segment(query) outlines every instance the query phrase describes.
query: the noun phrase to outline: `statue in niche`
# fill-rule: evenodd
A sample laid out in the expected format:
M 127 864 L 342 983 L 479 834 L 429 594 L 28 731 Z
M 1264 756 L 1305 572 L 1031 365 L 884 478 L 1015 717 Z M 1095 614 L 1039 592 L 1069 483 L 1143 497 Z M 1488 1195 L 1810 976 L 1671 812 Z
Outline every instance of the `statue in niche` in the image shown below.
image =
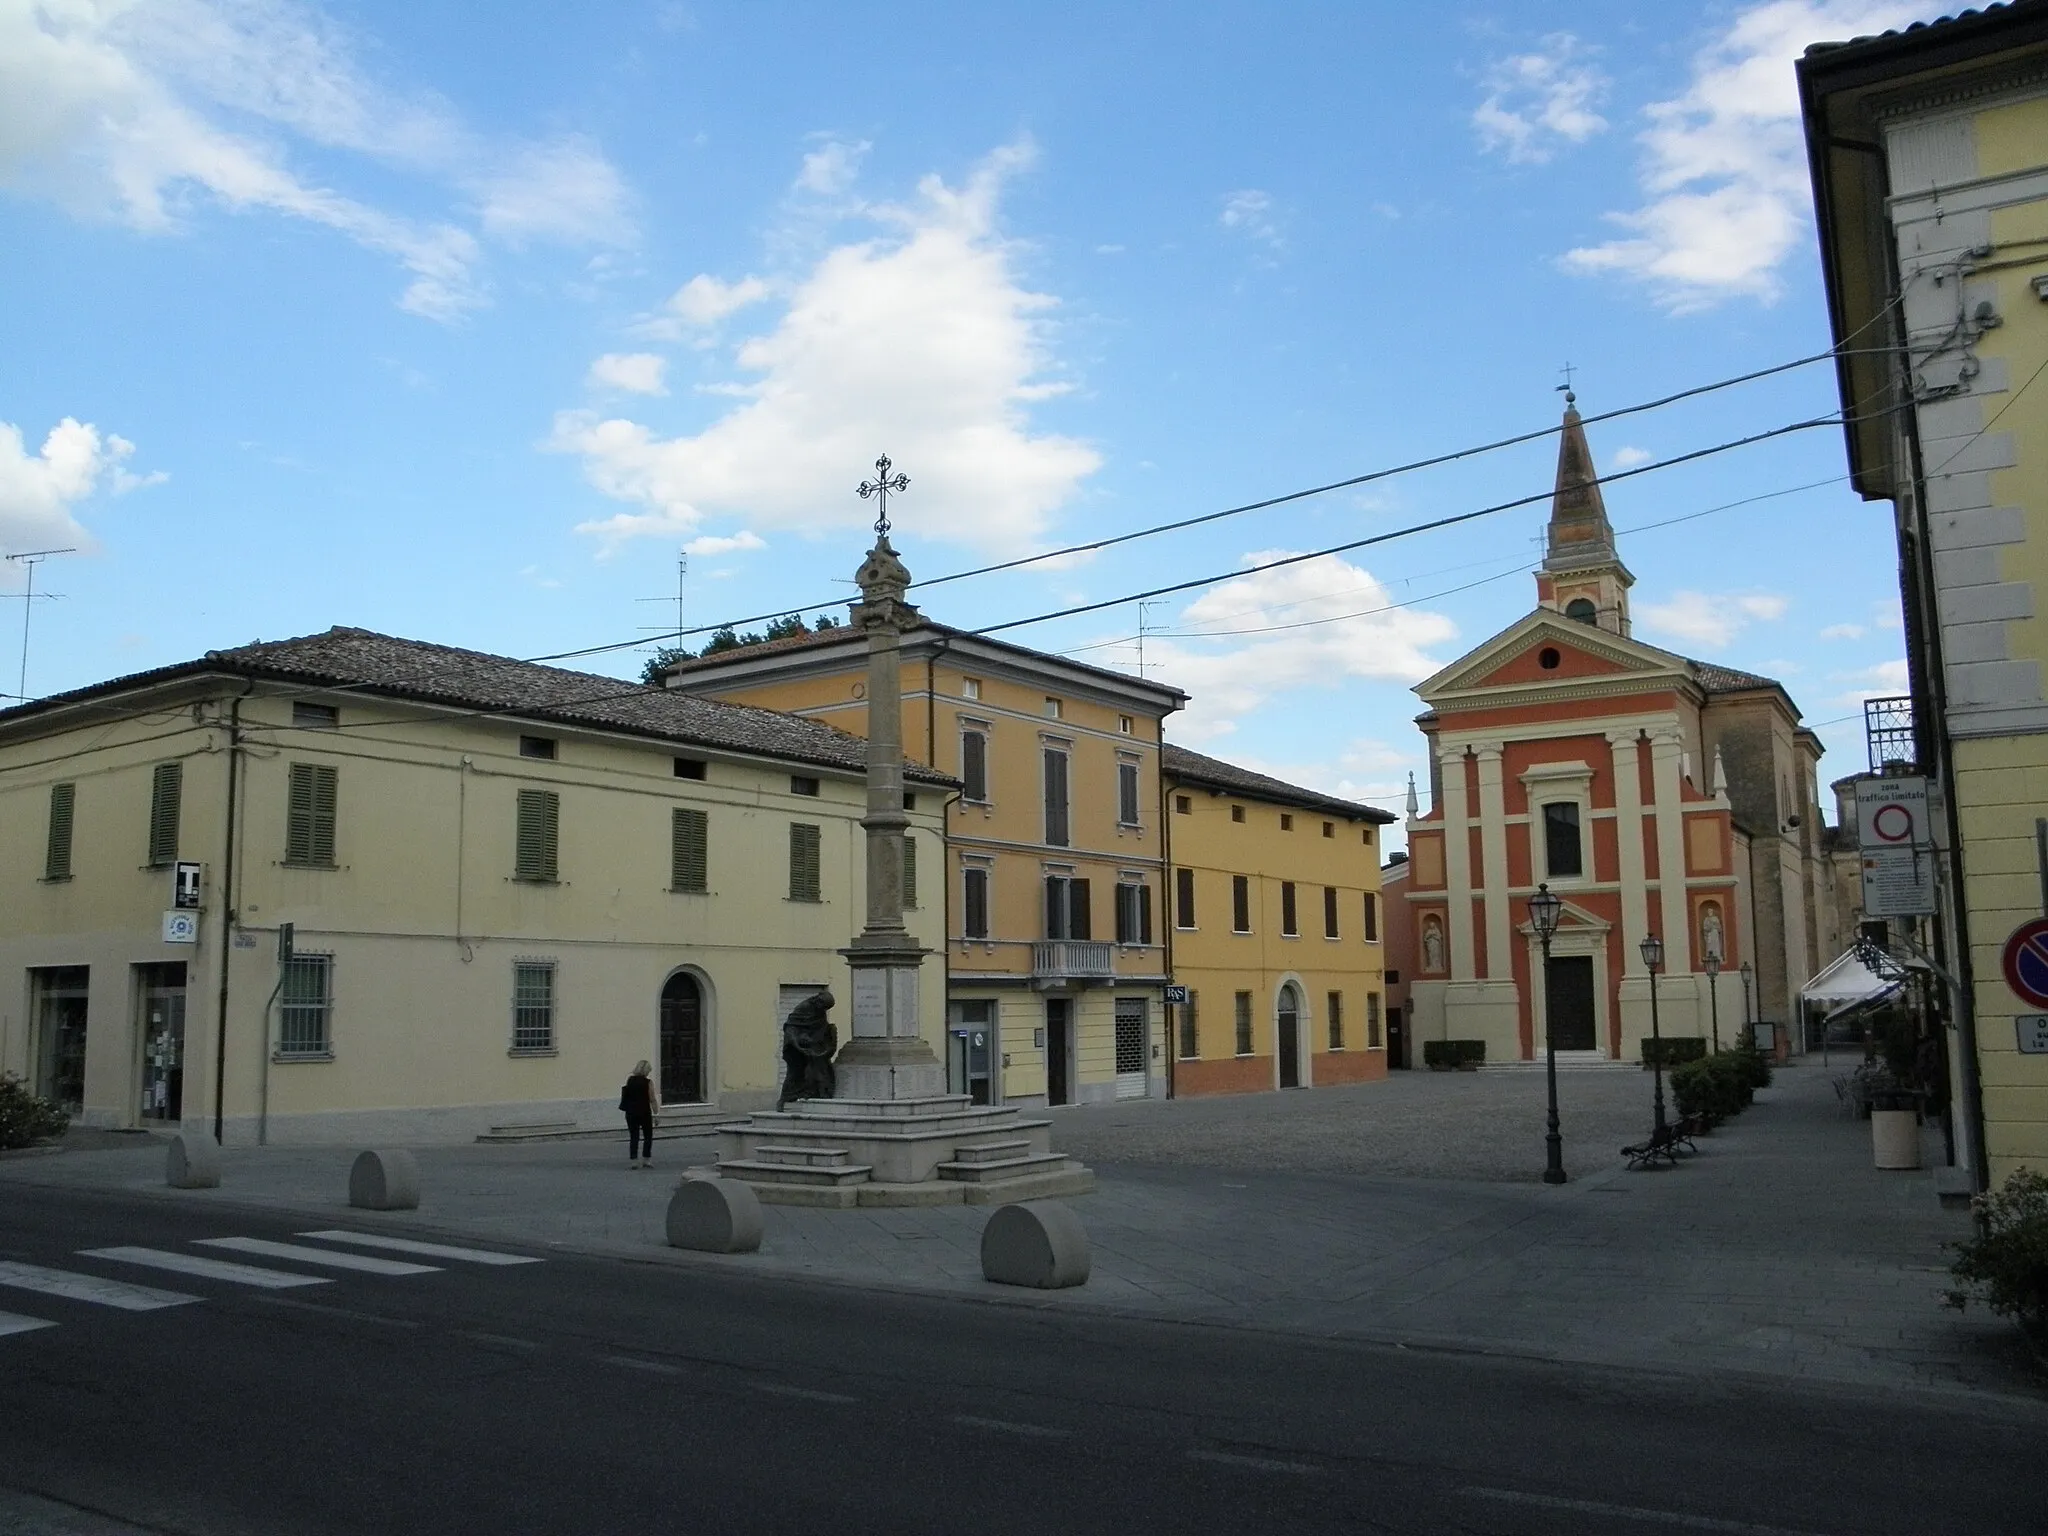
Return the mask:
M 827 1015 L 836 1002 L 830 991 L 822 991 L 794 1007 L 783 1025 L 782 1057 L 785 1065 L 785 1078 L 775 1107 L 779 1111 L 796 1099 L 833 1098 L 836 1090 L 836 1074 L 833 1059 L 838 1043 L 836 1028 Z
M 1445 970 L 1442 925 L 1433 914 L 1425 920 L 1422 935 L 1422 947 L 1423 969 L 1426 973 L 1440 973 Z
M 1725 957 L 1723 924 L 1718 906 L 1710 903 L 1703 906 L 1700 922 L 1701 952 L 1703 956 L 1710 956 L 1718 960 Z

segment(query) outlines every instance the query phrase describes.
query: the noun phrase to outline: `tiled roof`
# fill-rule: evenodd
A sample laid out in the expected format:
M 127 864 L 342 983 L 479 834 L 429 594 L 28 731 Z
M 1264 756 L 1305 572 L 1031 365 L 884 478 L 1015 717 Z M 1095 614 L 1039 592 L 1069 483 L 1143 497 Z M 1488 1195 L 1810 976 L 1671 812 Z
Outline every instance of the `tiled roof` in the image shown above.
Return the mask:
M 1691 658 L 1680 658 L 1685 660 L 1695 679 L 1705 691 L 1711 694 L 1783 687 L 1777 680 L 1757 674 Z
M 1809 56 L 1896 39 L 1914 34 L 1933 31 L 2023 11 L 2042 4 L 2044 0 L 2003 0 L 2003 2 L 1965 10 L 1927 22 L 1914 22 L 1905 27 L 1874 34 L 1863 34 L 1844 40 L 1813 43 L 1805 50 Z
M 1387 825 L 1398 819 L 1391 813 L 1371 806 L 1342 799 L 1288 783 L 1169 743 L 1162 748 L 1162 772 L 1169 780 L 1216 788 L 1268 802 L 1316 809 Z
M 344 687 L 372 695 L 484 711 L 514 719 L 580 725 L 689 745 L 859 772 L 865 768 L 866 741 L 821 722 L 772 710 L 717 701 L 622 680 L 348 627 L 335 627 L 324 633 L 212 652 L 201 659 L 131 675 L 0 712 L 0 724 L 54 707 L 183 677 L 225 673 L 323 687 Z M 922 783 L 949 785 L 953 779 L 909 762 L 905 776 Z

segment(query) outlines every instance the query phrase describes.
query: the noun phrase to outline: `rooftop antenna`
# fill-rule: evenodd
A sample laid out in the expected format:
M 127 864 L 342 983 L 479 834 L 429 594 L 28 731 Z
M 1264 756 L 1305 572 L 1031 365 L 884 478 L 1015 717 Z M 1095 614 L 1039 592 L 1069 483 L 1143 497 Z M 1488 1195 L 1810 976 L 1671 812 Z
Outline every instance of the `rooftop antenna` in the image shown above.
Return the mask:
M 674 636 L 679 640 L 682 632 L 686 626 L 686 589 L 688 565 L 687 550 L 679 553 L 677 564 L 677 587 L 674 597 L 643 598 L 635 600 L 641 602 L 675 602 Z M 642 625 L 641 630 L 659 633 L 665 633 L 662 625 Z
M 66 548 L 14 553 L 4 557 L 10 562 L 18 562 L 25 568 L 24 617 L 19 677 L 16 697 L 20 702 L 27 703 L 26 685 L 29 651 L 30 627 L 34 601 L 39 595 L 46 600 L 54 600 L 60 595 L 52 593 L 37 594 L 34 589 L 36 566 L 51 557 L 76 552 L 75 546 Z
M 1137 650 L 1137 674 L 1142 679 L 1146 676 L 1145 641 L 1148 630 L 1147 617 L 1147 609 L 1169 605 L 1163 598 L 1152 600 L 1141 600 L 1138 605 Z

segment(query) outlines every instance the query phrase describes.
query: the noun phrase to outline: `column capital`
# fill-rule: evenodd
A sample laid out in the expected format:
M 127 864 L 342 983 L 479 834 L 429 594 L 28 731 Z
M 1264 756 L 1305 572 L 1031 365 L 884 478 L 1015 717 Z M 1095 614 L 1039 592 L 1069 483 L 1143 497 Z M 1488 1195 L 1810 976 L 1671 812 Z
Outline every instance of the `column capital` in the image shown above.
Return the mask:
M 1465 744 L 1440 744 L 1435 749 L 1438 762 L 1446 766 L 1462 762 L 1468 753 Z
M 1610 730 L 1604 733 L 1607 741 L 1615 748 L 1627 748 L 1632 750 L 1637 747 L 1642 733 L 1640 728 Z
M 1477 741 L 1470 744 L 1472 753 L 1483 761 L 1497 761 L 1502 757 L 1504 750 L 1504 742 L 1497 740 Z

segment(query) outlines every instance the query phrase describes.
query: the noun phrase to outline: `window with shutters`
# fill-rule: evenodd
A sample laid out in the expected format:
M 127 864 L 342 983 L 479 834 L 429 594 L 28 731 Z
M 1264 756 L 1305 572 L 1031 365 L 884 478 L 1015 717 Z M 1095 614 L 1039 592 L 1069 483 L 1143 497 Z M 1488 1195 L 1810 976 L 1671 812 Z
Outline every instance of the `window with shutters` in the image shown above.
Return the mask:
M 280 1021 L 277 1053 L 282 1057 L 318 1058 L 332 1055 L 333 955 L 297 952 L 285 966 L 280 995 Z
M 523 789 L 518 791 L 514 879 L 527 882 L 552 883 L 558 880 L 559 795 L 552 791 Z
M 1120 881 L 1116 888 L 1116 943 L 1147 945 L 1152 942 L 1151 893 L 1149 885 L 1136 881 Z
M 1192 869 L 1183 868 L 1175 870 L 1176 928 L 1191 930 L 1196 927 L 1195 885 L 1195 873 Z
M 1283 936 L 1292 937 L 1299 937 L 1297 904 L 1295 883 L 1290 881 L 1281 883 L 1281 919 Z
M 1343 997 L 1341 991 L 1330 991 L 1326 997 L 1329 1049 L 1339 1050 L 1344 1048 L 1343 1023 Z
M 1048 747 L 1043 751 L 1044 841 L 1048 846 L 1066 847 L 1070 840 L 1069 817 L 1069 753 L 1064 749 Z
M 687 807 L 672 807 L 671 890 L 676 892 L 708 894 L 708 813 L 700 809 Z
M 1366 892 L 1363 896 L 1363 937 L 1366 942 L 1379 942 L 1378 924 L 1378 899 L 1376 893 Z
M 46 847 L 46 864 L 44 877 L 45 881 L 64 881 L 72 878 L 72 851 L 75 797 L 75 783 L 66 782 L 52 785 L 49 806 Z
M 156 765 L 153 771 L 147 861 L 150 866 L 170 865 L 177 860 L 182 786 L 182 763 L 170 762 Z
M 1234 997 L 1235 1053 L 1242 1056 L 1251 1054 L 1253 1049 L 1253 1029 L 1252 992 L 1239 990 Z
M 969 864 L 963 868 L 963 937 L 983 940 L 989 936 L 989 868 Z
M 554 1054 L 556 1050 L 554 1030 L 555 1014 L 555 964 L 547 961 L 519 961 L 514 964 L 512 1011 L 512 1054 Z
M 1189 988 L 1184 1004 L 1180 1004 L 1178 1042 L 1179 1055 L 1185 1060 L 1199 1057 L 1198 992 Z
M 818 824 L 791 823 L 789 830 L 789 900 L 815 903 L 822 901 L 821 854 L 821 828 Z
M 1045 937 L 1049 940 L 1089 940 L 1092 936 L 1090 884 L 1088 880 L 1066 875 L 1049 875 L 1045 881 Z
M 1367 1046 L 1376 1049 L 1383 1047 L 1381 1003 L 1381 995 L 1376 992 L 1368 992 L 1366 999 L 1367 1011 Z
M 1249 877 L 1235 874 L 1232 878 L 1233 932 L 1242 934 L 1251 933 Z
M 295 727 L 315 729 L 334 729 L 339 727 L 338 707 L 305 701 L 294 701 L 292 709 L 292 723 Z
M 970 802 L 984 804 L 989 801 L 988 772 L 988 735 L 986 727 L 978 726 L 962 729 L 960 744 L 961 776 L 963 783 L 963 798 Z
M 288 770 L 287 833 L 284 864 L 297 867 L 332 868 L 336 865 L 336 811 L 339 771 L 332 765 L 292 763 Z
M 1325 936 L 1329 939 L 1339 939 L 1339 891 L 1332 887 L 1325 887 L 1323 894 Z
M 1127 827 L 1138 826 L 1141 821 L 1140 782 L 1140 764 L 1134 760 L 1119 760 L 1118 768 L 1119 824 Z
M 901 874 L 902 904 L 906 910 L 918 908 L 918 873 L 917 844 L 913 833 L 906 832 L 903 837 Z

